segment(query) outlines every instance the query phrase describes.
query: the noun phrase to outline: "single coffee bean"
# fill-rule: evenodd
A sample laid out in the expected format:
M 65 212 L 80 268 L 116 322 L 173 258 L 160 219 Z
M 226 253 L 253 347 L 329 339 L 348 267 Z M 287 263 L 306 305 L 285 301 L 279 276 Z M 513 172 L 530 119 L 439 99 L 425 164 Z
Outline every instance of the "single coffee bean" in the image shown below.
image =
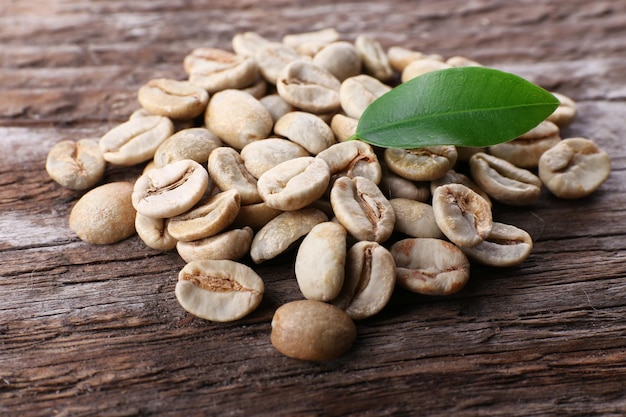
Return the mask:
M 389 60 L 380 43 L 371 37 L 362 34 L 358 36 L 355 41 L 355 48 L 359 51 L 365 72 L 384 82 L 389 80 L 393 77 L 394 73 L 389 63 Z
M 243 227 L 248 226 L 252 228 L 255 232 L 259 230 L 271 220 L 283 212 L 282 210 L 276 209 L 269 206 L 264 202 L 253 204 L 240 207 L 238 214 L 233 223 L 233 227 Z
M 282 38 L 282 42 L 295 50 L 300 54 L 309 56 L 313 56 L 328 45 L 338 41 L 340 36 L 337 30 L 330 28 L 320 30 L 311 32 L 288 34 Z
M 460 248 L 469 258 L 484 265 L 498 267 L 507 267 L 516 265 L 522 263 L 530 255 L 533 245 L 532 239 L 527 232 L 514 226 L 500 223 L 494 221 L 491 231 L 483 242 L 471 248 L 463 247 Z
M 394 231 L 413 237 L 418 237 L 443 238 L 444 236 L 436 222 L 433 207 L 429 204 L 404 198 L 395 198 L 389 200 L 394 212 L 396 220 L 394 226 Z
M 169 218 L 167 227 L 169 232 L 176 240 L 188 242 L 212 236 L 223 231 L 233 222 L 237 215 L 240 205 L 241 200 L 237 190 L 231 189 L 209 197 L 207 201 L 198 205 L 190 210 L 176 216 Z
M 346 79 L 341 83 L 340 92 L 340 96 L 341 106 L 346 115 L 355 119 L 359 119 L 365 110 L 371 103 L 384 94 L 391 90 L 391 87 L 383 83 L 376 78 L 365 74 L 360 74 Z
M 362 65 L 360 54 L 354 45 L 348 42 L 342 41 L 327 44 L 323 49 L 316 53 L 313 59 L 313 63 L 327 70 L 340 81 L 342 81 L 350 77 L 360 74 Z
M 383 193 L 388 198 L 403 198 L 423 202 L 429 201 L 431 194 L 429 182 L 415 182 L 402 177 L 394 173 L 385 167 L 383 169 L 383 173 L 379 187 Z
M 112 244 L 127 238 L 135 233 L 135 210 L 131 202 L 131 194 L 133 190 L 133 184 L 126 182 L 112 182 L 94 188 L 82 196 L 71 210 L 69 218 L 69 227 L 83 241 L 94 244 Z
M 221 191 L 232 190 L 237 190 L 241 200 L 241 205 L 245 205 L 258 203 L 262 201 L 261 197 L 257 189 L 257 179 L 247 170 L 241 157 L 235 149 L 228 147 L 220 147 L 211 152 L 208 161 L 208 169 L 209 175 L 215 184 Z
M 413 181 L 430 181 L 440 177 L 453 168 L 457 160 L 458 155 L 454 146 L 432 146 L 428 147 L 410 149 L 390 148 L 385 149 L 384 154 L 384 159 L 389 169 L 398 175 Z
M 320 301 L 310 300 L 296 300 L 283 305 L 276 310 L 272 320 L 271 343 L 282 354 L 292 358 L 309 361 L 323 361 L 335 359 L 345 354 L 352 346 L 356 339 L 357 331 L 354 322 L 344 311 L 332 305 Z
M 202 164 L 206 163 L 211 152 L 215 149 L 223 145 L 220 139 L 208 129 L 204 128 L 189 128 L 178 131 L 164 141 L 156 150 L 153 160 L 156 167 L 162 167 L 173 162 L 185 159 L 190 159 Z
M 394 258 L 386 248 L 375 242 L 360 241 L 354 244 L 348 251 L 346 257 L 346 267 L 343 287 L 338 297 L 333 300 L 332 304 L 342 309 L 354 320 L 361 320 L 372 316 L 378 313 L 388 304 L 394 289 L 396 281 L 396 268 Z
M 339 90 L 341 83 L 329 71 L 310 62 L 297 60 L 284 67 L 280 73 L 276 81 L 276 86 L 278 94 L 286 101 L 300 110 L 318 114 L 331 112 L 340 108 Z
M 166 139 L 172 135 L 174 127 L 170 119 L 166 117 L 157 115 L 134 118 L 111 129 L 100 139 L 99 144 L 101 150 L 106 161 L 116 165 L 129 166 L 138 164 L 152 159 L 157 149 Z
M 395 72 L 401 73 L 408 64 L 416 60 L 425 58 L 425 54 L 421 52 L 398 46 L 392 46 L 388 49 L 387 54 L 390 65 Z
M 380 182 L 382 174 L 381 166 L 375 153 L 371 145 L 358 140 L 352 140 L 346 142 L 338 143 L 331 146 L 318 154 L 316 157 L 325 161 L 330 169 L 331 176 L 344 176 L 353 177 L 357 176 L 366 177 L 376 184 Z
M 320 210 L 313 208 L 304 208 L 299 210 L 283 212 L 271 220 L 257 232 L 253 239 L 250 250 L 250 254 L 253 261 L 257 264 L 273 258 L 291 249 L 296 242 L 308 233 L 317 224 L 328 221 L 328 217 Z
M 539 175 L 542 181 L 553 194 L 561 198 L 579 198 L 587 196 L 593 192 L 608 178 L 611 168 L 610 156 L 591 140 L 584 138 L 569 138 L 562 141 L 544 153 L 539 160 Z
M 283 162 L 296 158 L 309 156 L 309 153 L 303 147 L 296 143 L 287 139 L 279 138 L 268 138 L 263 140 L 250 143 L 241 150 L 240 155 L 248 172 L 258 179 L 262 174 Z
M 259 74 L 257 65 L 253 58 L 234 54 L 225 50 L 214 48 L 196 48 L 190 54 L 186 56 L 183 63 L 185 71 L 189 74 L 189 82 L 202 88 L 211 94 L 228 89 L 238 89 L 250 86 L 257 81 Z
M 475 61 L 463 56 L 452 56 L 445 61 L 446 63 L 447 64 L 453 67 L 477 67 L 483 66 L 483 65 Z
M 358 119 L 351 118 L 340 113 L 336 113 L 332 118 L 330 124 L 331 129 L 335 137 L 338 142 L 343 142 L 347 141 L 355 134 L 358 123 Z
M 176 298 L 183 309 L 197 317 L 216 322 L 227 322 L 241 319 L 256 309 L 262 299 L 264 291 L 264 282 L 249 266 L 229 260 L 206 260 L 204 261 L 194 261 L 185 265 L 179 274 L 175 290 Z
M 275 85 L 277 84 L 285 67 L 294 62 L 298 61 L 311 60 L 310 57 L 303 56 L 290 47 L 282 43 L 274 42 L 269 42 L 259 47 L 255 52 L 254 58 L 264 79 L 268 82 Z
M 492 198 L 506 204 L 519 206 L 532 204 L 539 198 L 541 193 L 542 181 L 535 175 L 526 169 L 520 168 L 505 160 L 485 153 L 477 153 L 470 158 L 469 162 L 471 175 L 476 184 Z
M 273 120 L 268 110 L 258 100 L 248 93 L 238 90 L 230 89 L 215 93 L 209 102 L 205 116 L 205 123 L 207 127 L 227 144 L 238 150 L 256 140 L 265 139 L 271 131 L 273 126 Z
M 262 97 L 258 100 L 266 107 L 270 114 L 274 123 L 278 120 L 283 116 L 288 113 L 296 110 L 292 105 L 288 103 L 281 97 L 277 94 L 270 94 Z
M 442 185 L 454 183 L 464 185 L 477 193 L 482 197 L 492 206 L 492 202 L 487 193 L 486 193 L 473 181 L 467 176 L 463 174 L 452 169 L 450 169 L 445 175 L 437 179 L 430 182 L 430 189 L 433 194 L 436 188 Z
M 74 190 L 85 190 L 91 188 L 102 179 L 106 166 L 106 162 L 97 141 L 92 139 L 81 139 L 76 142 L 72 140 L 64 140 L 57 143 L 50 149 L 46 161 L 46 170 L 49 176 L 57 183 L 67 188 Z
M 492 213 L 491 208 L 487 201 L 478 194 L 463 184 L 445 184 L 435 189 L 432 200 L 433 211 L 436 223 L 448 239 L 457 245 L 464 247 L 474 247 L 483 241 L 489 233 L 492 227 Z
M 167 165 L 161 168 L 152 169 L 141 176 L 135 183 L 132 195 L 132 204 L 138 212 L 148 217 L 161 218 L 167 218 L 176 216 L 189 210 L 202 198 L 209 185 L 209 177 L 207 171 L 197 162 L 190 160 L 181 160 Z
M 347 230 L 352 236 L 359 240 L 382 242 L 390 237 L 394 229 L 395 217 L 392 206 L 379 189 L 371 180 L 363 177 L 340 177 L 333 184 L 330 195 L 331 204 L 337 219 Z
M 166 251 L 176 248 L 176 239 L 171 236 L 167 230 L 167 219 L 146 217 L 140 213 L 136 213 L 135 222 L 135 228 L 138 235 L 143 242 L 149 247 L 157 250 Z
M 305 298 L 312 300 L 329 301 L 335 298 L 339 293 L 343 285 L 346 256 L 346 241 L 347 233 L 344 227 L 334 222 L 324 222 L 314 226 L 304 238 L 298 249 L 295 261 L 295 274 L 299 288 Z
M 318 116 L 311 113 L 299 111 L 295 111 L 286 114 L 279 119 L 274 126 L 274 131 L 277 135 L 281 135 L 298 144 L 312 154 L 317 154 L 326 149 L 335 143 L 335 138 L 330 126 Z
M 328 166 L 323 160 L 308 156 L 293 159 L 283 162 L 262 174 L 257 183 L 258 192 L 268 206 L 285 211 L 297 210 L 307 206 L 322 196 L 329 185 L 330 177 L 330 171 Z
M 236 34 L 232 39 L 232 47 L 236 54 L 240 56 L 253 57 L 255 56 L 256 52 L 264 46 L 272 43 L 267 39 L 255 32 L 248 31 L 246 32 Z
M 206 108 L 209 98 L 207 91 L 203 88 L 193 84 L 188 81 L 180 81 L 171 79 L 162 78 L 151 80 L 139 89 L 138 94 L 138 100 L 142 107 L 146 109 L 153 114 L 167 117 L 173 119 L 187 120 L 192 119 L 204 112 Z
M 402 287 L 416 293 L 428 295 L 449 295 L 460 291 L 466 284 L 469 279 L 470 262 L 461 250 L 453 244 L 444 240 L 429 238 L 409 238 L 398 241 L 390 247 L 390 251 L 394 258 L 397 272 L 396 279 L 398 284 Z
M 508 161 L 517 166 L 523 168 L 536 168 L 538 164 L 539 159 L 543 153 L 561 141 L 560 131 L 557 125 L 549 121 L 545 120 L 525 134 L 513 140 L 495 145 L 489 147 L 489 153 L 495 156 Z
M 430 72 L 446 69 L 453 68 L 450 64 L 441 61 L 437 59 L 425 57 L 426 58 L 415 60 L 406 65 L 401 74 L 401 78 L 402 84 L 412 79 Z
M 246 255 L 250 248 L 253 236 L 253 232 L 251 228 L 246 226 L 240 229 L 233 229 L 205 238 L 188 242 L 178 241 L 175 246 L 178 253 L 185 262 L 189 262 L 201 260 L 228 260 L 237 261 Z
M 561 128 L 568 126 L 575 118 L 577 111 L 577 106 L 574 100 L 560 93 L 552 92 L 553 95 L 558 99 L 560 103 L 556 110 L 546 119 L 554 123 Z

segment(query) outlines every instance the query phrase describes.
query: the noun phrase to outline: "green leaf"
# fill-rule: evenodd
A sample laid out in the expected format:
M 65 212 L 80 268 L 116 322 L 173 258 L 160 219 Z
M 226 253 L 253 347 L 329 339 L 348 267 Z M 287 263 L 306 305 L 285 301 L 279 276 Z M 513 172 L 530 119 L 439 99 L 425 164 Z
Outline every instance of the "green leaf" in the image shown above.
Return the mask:
M 559 105 L 558 99 L 542 88 L 516 75 L 484 67 L 461 67 L 430 72 L 401 84 L 372 102 L 361 116 L 354 137 L 376 146 L 391 148 L 414 148 L 438 145 L 449 145 L 482 147 L 509 141 L 529 131 L 549 116 Z

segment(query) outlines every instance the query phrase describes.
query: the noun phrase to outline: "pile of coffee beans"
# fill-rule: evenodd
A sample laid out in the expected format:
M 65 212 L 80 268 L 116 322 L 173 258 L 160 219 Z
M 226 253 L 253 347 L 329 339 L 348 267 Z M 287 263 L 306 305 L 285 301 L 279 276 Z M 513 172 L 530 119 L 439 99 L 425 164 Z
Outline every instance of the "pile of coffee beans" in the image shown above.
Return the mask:
M 237 321 L 251 312 L 260 304 L 266 287 L 253 266 L 292 250 L 296 251 L 294 271 L 303 298 L 280 307 L 273 317 L 271 340 L 277 350 L 288 356 L 306 360 L 333 360 L 349 350 L 356 338 L 356 321 L 375 315 L 386 306 L 396 286 L 425 295 L 449 295 L 462 289 L 470 277 L 470 262 L 499 267 L 521 264 L 531 253 L 533 243 L 529 234 L 518 227 L 493 221 L 492 202 L 521 206 L 536 202 L 544 186 L 557 197 L 577 198 L 589 195 L 605 181 L 610 171 L 610 157 L 587 138 L 561 139 L 560 130 L 574 119 L 577 105 L 568 97 L 555 93 L 561 104 L 553 114 L 531 131 L 509 142 L 485 148 L 438 146 L 414 149 L 380 149 L 350 138 L 366 106 L 399 83 L 433 70 L 480 64 L 463 57 L 444 58 L 398 47 L 384 50 L 376 40 L 363 34 L 353 42 L 344 41 L 334 29 L 285 36 L 279 43 L 252 32 L 237 34 L 232 41 L 232 51 L 207 47 L 192 50 L 183 61 L 187 80 L 151 79 L 138 91 L 139 110 L 98 140 L 88 139 L 60 141 L 50 150 L 45 168 L 53 180 L 73 190 L 88 190 L 70 211 L 69 226 L 82 240 L 95 244 L 113 244 L 136 233 L 147 246 L 162 251 L 176 250 L 187 264 L 180 272 L 174 293 L 183 309 L 195 316 L 216 322 Z M 122 166 L 145 164 L 144 172 L 134 183 L 117 182 L 100 185 L 107 164 Z

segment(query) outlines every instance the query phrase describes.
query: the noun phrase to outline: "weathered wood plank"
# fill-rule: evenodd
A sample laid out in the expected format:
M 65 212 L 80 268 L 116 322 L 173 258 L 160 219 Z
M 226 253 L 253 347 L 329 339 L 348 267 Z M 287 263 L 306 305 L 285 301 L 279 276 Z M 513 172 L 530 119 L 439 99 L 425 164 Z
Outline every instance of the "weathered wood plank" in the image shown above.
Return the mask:
M 355 415 L 506 416 L 583 415 L 614 416 L 626 414 L 626 323 L 626 252 L 624 115 L 626 111 L 626 3 L 613 1 L 555 0 L 505 2 L 499 0 L 418 2 L 406 0 L 350 2 L 321 1 L 311 4 L 281 0 L 266 2 L 219 0 L 110 2 L 105 0 L 0 2 L 0 143 L 6 154 L 0 162 L 0 410 L 7 416 L 238 415 Z M 536 242 L 532 255 L 521 265 L 500 270 L 473 265 L 469 285 L 451 297 L 424 297 L 397 289 L 389 306 L 377 316 L 358 323 L 358 342 L 344 358 L 326 363 L 304 363 L 281 356 L 269 343 L 270 320 L 277 306 L 300 297 L 292 269 L 293 252 L 257 269 L 266 283 L 266 297 L 255 312 L 237 323 L 215 324 L 189 316 L 179 306 L 172 291 L 183 262 L 174 252 L 162 253 L 146 248 L 136 236 L 112 246 L 96 247 L 80 241 L 66 227 L 70 209 L 81 193 L 64 190 L 47 177 L 43 164 L 49 147 L 64 138 L 99 137 L 137 108 L 136 88 L 157 76 L 184 77 L 181 58 L 197 45 L 229 48 L 233 34 L 252 29 L 276 41 L 286 34 L 335 26 L 349 41 L 362 32 L 375 36 L 385 47 L 400 45 L 446 56 L 463 55 L 522 76 L 574 98 L 579 104 L 579 116 L 563 135 L 591 137 L 611 154 L 613 171 L 607 182 L 591 197 L 572 202 L 556 199 L 547 192 L 530 208 L 496 207 L 496 219 L 528 229 Z M 134 180 L 142 168 L 108 168 L 105 180 Z

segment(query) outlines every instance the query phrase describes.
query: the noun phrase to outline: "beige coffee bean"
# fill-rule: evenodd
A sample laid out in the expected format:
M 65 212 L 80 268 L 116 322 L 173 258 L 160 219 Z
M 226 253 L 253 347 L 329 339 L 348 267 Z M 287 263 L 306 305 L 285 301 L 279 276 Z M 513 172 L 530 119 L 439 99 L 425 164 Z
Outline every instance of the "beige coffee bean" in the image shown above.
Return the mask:
M 274 126 L 274 132 L 278 135 L 283 136 L 300 145 L 310 153 L 315 155 L 327 148 L 336 143 L 334 135 L 329 125 L 318 116 L 311 113 L 300 111 L 295 111 L 286 114 L 279 119 Z
M 276 83 L 277 92 L 283 99 L 298 109 L 309 112 L 319 114 L 331 112 L 340 108 L 339 88 L 341 84 L 339 80 L 327 70 L 310 62 L 299 60 L 286 65 L 279 74 Z
M 287 211 L 300 209 L 307 206 L 322 196 L 329 185 L 330 177 L 330 171 L 328 166 L 323 160 L 308 156 L 292 159 L 281 163 L 262 174 L 257 183 L 258 192 L 267 205 L 274 208 Z
M 359 241 L 348 250 L 346 257 L 346 267 L 343 287 L 338 297 L 333 300 L 332 304 L 342 309 L 354 320 L 361 320 L 372 316 L 380 312 L 388 303 L 392 295 L 396 281 L 396 268 L 394 258 L 386 248 L 375 242 Z
M 478 194 L 463 184 L 446 184 L 436 188 L 433 194 L 432 205 L 436 223 L 447 238 L 457 245 L 465 247 L 473 247 L 482 242 L 488 235 L 492 227 L 492 212 L 489 203 Z
M 523 135 L 513 140 L 495 145 L 489 147 L 489 153 L 495 156 L 508 161 L 517 166 L 523 168 L 536 168 L 538 164 L 539 159 L 543 153 L 561 141 L 560 131 L 557 125 L 551 122 L 546 120 Z
M 283 212 L 282 210 L 276 209 L 269 206 L 264 202 L 256 204 L 241 206 L 237 215 L 233 223 L 233 226 L 241 228 L 247 226 L 251 227 L 254 232 L 258 231 L 271 220 Z
M 198 205 L 192 209 L 169 219 L 167 228 L 170 235 L 179 241 L 183 241 L 187 242 L 205 238 L 214 235 L 223 231 L 233 222 L 237 215 L 240 205 L 240 197 L 237 190 L 231 189 L 209 197 L 207 201 Z
M 379 189 L 371 180 L 363 177 L 340 177 L 333 184 L 330 195 L 331 204 L 337 219 L 354 238 L 361 240 L 383 242 L 389 238 L 394 229 L 395 217 L 392 206 Z
M 482 66 L 481 64 L 475 61 L 463 56 L 452 56 L 445 61 L 446 63 L 447 64 L 453 67 L 467 67 L 472 66 L 470 67 Z
M 174 162 L 163 167 L 150 170 L 141 176 L 135 183 L 132 195 L 132 203 L 137 211 L 147 217 L 160 218 L 167 218 L 176 216 L 189 210 L 202 198 L 205 192 L 209 187 L 209 177 L 207 171 L 197 162 L 190 160 L 183 160 Z
M 279 119 L 286 114 L 290 112 L 295 111 L 294 107 L 277 94 L 270 94 L 259 98 L 260 102 L 266 107 L 270 114 L 274 123 Z
M 49 176 L 57 183 L 67 188 L 74 190 L 85 190 L 91 188 L 102 179 L 106 166 L 106 162 L 97 141 L 92 139 L 81 139 L 76 142 L 72 140 L 64 140 L 57 143 L 51 148 L 47 156 L 46 163 L 46 170 Z
M 290 140 L 279 138 L 269 138 L 259 141 L 253 142 L 247 145 L 241 150 L 240 155 L 248 172 L 258 179 L 263 173 L 285 161 L 301 157 L 309 156 L 308 151 L 298 144 Z
M 302 241 L 298 249 L 295 261 L 295 275 L 300 290 L 305 298 L 312 300 L 329 301 L 337 297 L 343 286 L 346 257 L 346 242 L 347 232 L 343 226 L 334 222 L 324 222 L 314 226 Z
M 312 208 L 304 208 L 299 210 L 284 212 L 280 214 L 271 220 L 257 232 L 253 239 L 250 250 L 250 254 L 253 261 L 257 264 L 273 258 L 289 250 L 297 241 L 308 233 L 317 224 L 328 221 L 328 217 L 320 210 Z
M 210 176 L 215 184 L 221 191 L 232 190 L 237 190 L 241 200 L 242 205 L 254 204 L 263 201 L 257 189 L 257 180 L 246 168 L 240 155 L 235 149 L 228 147 L 221 147 L 215 149 L 210 155 L 208 161 L 208 171 Z
M 346 115 L 355 119 L 359 119 L 365 110 L 371 103 L 384 94 L 390 91 L 391 87 L 383 83 L 376 78 L 365 74 L 361 74 L 346 79 L 342 83 L 339 91 L 341 106 Z
M 587 196 L 594 192 L 609 176 L 611 168 L 610 156 L 591 140 L 584 138 L 570 138 L 563 140 L 541 156 L 539 163 L 539 175 L 542 181 L 553 194 L 561 198 L 579 198 Z
M 237 55 L 225 50 L 214 48 L 206 48 L 200 47 L 195 49 L 188 55 L 184 59 L 183 63 L 186 73 L 189 74 L 189 82 L 204 89 L 210 94 L 227 89 L 237 89 L 247 87 L 256 82 L 259 75 L 258 67 L 253 58 L 241 55 Z
M 185 262 L 189 262 L 201 260 L 228 260 L 237 261 L 246 255 L 249 251 L 253 236 L 253 230 L 247 226 L 240 229 L 233 229 L 212 236 L 197 240 L 188 242 L 178 241 L 175 246 L 178 253 Z
M 561 128 L 568 126 L 575 119 L 577 112 L 577 106 L 574 100 L 569 97 L 559 93 L 553 92 L 551 93 L 558 99 L 560 103 L 556 110 L 546 119 L 554 123 Z
M 323 361 L 335 359 L 347 353 L 356 339 L 357 333 L 356 326 L 350 317 L 342 310 L 330 304 L 313 300 L 296 300 L 283 305 L 275 311 L 271 324 L 271 343 L 282 354 L 292 358 L 309 361 Z
M 533 203 L 539 198 L 541 193 L 542 181 L 530 171 L 520 168 L 505 160 L 485 153 L 477 153 L 470 158 L 469 162 L 471 175 L 475 183 L 493 199 L 509 205 L 528 205 Z
M 360 54 L 354 45 L 348 42 L 342 41 L 338 41 L 329 44 L 323 47 L 320 51 L 316 53 L 313 59 L 313 63 L 327 70 L 340 81 L 342 81 L 350 77 L 360 74 L 362 65 Z
M 452 66 L 444 62 L 435 59 L 429 58 L 425 58 L 416 60 L 408 64 L 403 70 L 401 74 L 401 80 L 403 83 L 408 81 L 412 79 L 425 74 L 431 72 L 439 70 L 452 68 Z
M 273 126 L 273 121 L 270 113 L 258 100 L 249 94 L 239 90 L 230 89 L 215 93 L 209 102 L 205 116 L 205 123 L 207 127 L 227 144 L 238 150 L 256 140 L 265 139 L 271 131 Z
M 154 161 L 155 167 L 162 167 L 173 162 L 185 159 L 190 159 L 202 164 L 206 162 L 211 152 L 215 149 L 223 145 L 220 139 L 212 132 L 205 128 L 189 128 L 178 131 L 164 141 L 157 149 L 154 155 Z
M 112 244 L 127 238 L 135 233 L 135 210 L 131 202 L 131 194 L 133 190 L 133 184 L 126 182 L 112 182 L 94 188 L 82 196 L 71 210 L 69 218 L 69 227 L 83 241 L 94 244 Z
M 206 260 L 191 262 L 185 265 L 179 274 L 175 290 L 175 295 L 181 307 L 191 314 L 200 318 L 217 322 L 227 322 L 241 319 L 256 309 L 262 300 L 264 289 L 263 280 L 249 267 L 243 264 L 228 260 Z
M 355 133 L 358 124 L 358 120 L 344 115 L 340 113 L 333 115 L 330 124 L 331 129 L 335 137 L 338 142 L 344 142 L 352 138 Z
M 514 226 L 500 223 L 494 221 L 491 231 L 483 242 L 476 246 L 471 248 L 460 248 L 469 258 L 484 265 L 498 267 L 507 267 L 517 265 L 521 263 L 528 258 L 532 250 L 533 244 L 532 239 L 527 232 Z
M 388 198 L 403 198 L 423 202 L 430 200 L 431 195 L 429 182 L 415 182 L 399 176 L 388 169 L 384 166 L 383 173 L 379 187 L 383 193 Z
M 375 153 L 371 145 L 359 140 L 352 140 L 346 142 L 338 143 L 331 146 L 318 154 L 316 157 L 325 161 L 330 169 L 331 176 L 343 176 L 354 177 L 359 176 L 367 178 L 376 184 L 380 182 L 382 174 L 381 166 Z
M 234 36 L 231 43 L 233 49 L 237 55 L 250 57 L 254 57 L 257 51 L 266 45 L 272 43 L 267 39 L 255 32 L 248 31 L 248 32 L 239 33 Z
M 309 32 L 292 34 L 285 35 L 282 39 L 283 43 L 297 51 L 300 54 L 309 56 L 313 56 L 328 45 L 338 41 L 340 36 L 336 30 L 332 28 L 327 28 L 321 30 Z
M 259 77 L 256 82 L 247 87 L 238 90 L 244 92 L 259 100 L 266 95 L 268 88 L 268 83 L 261 77 Z
M 390 65 L 392 69 L 399 73 L 401 73 L 408 64 L 414 61 L 419 59 L 423 59 L 426 55 L 421 52 L 398 46 L 393 46 L 388 49 L 387 54 Z
M 282 43 L 274 42 L 269 42 L 257 49 L 255 53 L 254 58 L 264 79 L 270 83 L 276 85 L 285 67 L 294 62 L 298 61 L 311 60 L 310 58 L 300 54 L 290 47 Z
M 105 160 L 113 164 L 126 166 L 135 165 L 152 159 L 157 148 L 173 133 L 174 127 L 170 119 L 166 117 L 157 115 L 134 118 L 111 129 L 100 139 L 99 144 Z
M 454 146 L 432 146 L 428 147 L 410 149 L 390 148 L 385 149 L 384 154 L 384 159 L 389 169 L 401 177 L 409 179 L 413 181 L 430 181 L 439 178 L 455 166 L 458 155 Z
M 491 200 L 487 193 L 486 193 L 473 181 L 469 177 L 462 173 L 456 171 L 451 168 L 445 175 L 437 179 L 430 182 L 430 190 L 433 195 L 436 188 L 442 185 L 455 183 L 464 185 L 471 189 L 477 193 L 488 202 L 491 207 L 492 205 Z
M 389 63 L 389 60 L 380 43 L 376 40 L 366 35 L 362 34 L 355 39 L 355 47 L 359 52 L 365 72 L 384 82 L 389 80 L 395 75 Z
M 396 265 L 396 281 L 398 285 L 413 292 L 428 295 L 449 295 L 460 291 L 468 282 L 470 274 L 470 264 L 468 259 L 458 247 L 451 243 L 441 239 L 423 238 L 409 238 L 398 241 L 391 246 L 390 251 L 394 258 Z
M 193 84 L 188 81 L 180 81 L 171 79 L 161 78 L 151 80 L 140 88 L 138 92 L 138 100 L 141 105 L 153 114 L 167 117 L 173 119 L 178 119 L 185 120 L 192 119 L 205 111 L 209 98 L 207 91 L 203 88 Z
M 150 248 L 162 251 L 167 251 L 175 248 L 177 243 L 176 239 L 171 236 L 167 230 L 167 219 L 146 217 L 140 213 L 136 213 L 135 222 L 135 228 L 138 235 L 143 242 Z
M 394 212 L 396 219 L 394 227 L 395 231 L 412 237 L 437 238 L 442 239 L 444 236 L 435 219 L 433 208 L 430 204 L 404 198 L 394 198 L 389 200 Z

